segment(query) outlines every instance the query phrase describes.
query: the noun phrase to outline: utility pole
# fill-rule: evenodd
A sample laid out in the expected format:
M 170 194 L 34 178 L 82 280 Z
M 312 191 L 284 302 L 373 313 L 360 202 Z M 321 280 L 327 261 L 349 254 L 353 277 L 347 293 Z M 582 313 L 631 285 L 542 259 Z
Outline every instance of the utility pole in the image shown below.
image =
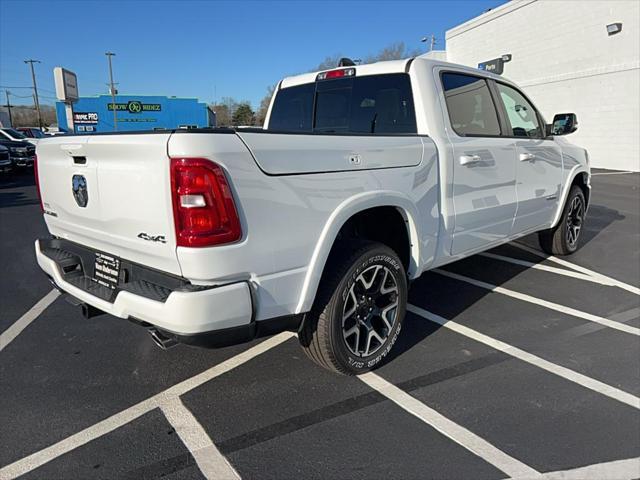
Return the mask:
M 39 128 L 42 129 L 42 117 L 40 107 L 38 94 L 35 73 L 33 63 L 42 63 L 38 60 L 29 59 L 24 61 L 24 63 L 29 63 L 30 65 L 32 77 L 34 93 L 34 99 L 38 115 Z
M 113 119 L 114 123 L 114 130 L 117 131 L 117 117 L 116 110 L 115 95 L 116 93 L 113 80 L 112 65 L 112 58 L 116 54 L 111 52 L 106 52 L 105 54 L 108 58 L 109 69 L 110 83 L 110 91 L 112 98 Z
M 6 100 L 7 101 L 6 106 L 8 111 L 9 121 L 11 126 L 13 126 L 12 119 L 11 107 L 9 98 L 10 92 L 7 90 L 5 90 Z

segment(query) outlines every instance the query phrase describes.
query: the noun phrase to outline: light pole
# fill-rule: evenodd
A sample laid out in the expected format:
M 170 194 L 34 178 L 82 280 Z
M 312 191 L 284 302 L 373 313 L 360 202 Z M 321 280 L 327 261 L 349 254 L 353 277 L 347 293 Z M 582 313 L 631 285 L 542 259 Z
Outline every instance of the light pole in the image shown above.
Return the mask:
M 431 34 L 431 35 L 423 37 L 421 40 L 422 43 L 427 43 L 428 41 L 430 46 L 429 48 L 429 52 L 434 50 L 434 47 L 436 43 L 436 39 L 434 34 Z
M 116 112 L 115 93 L 115 89 L 113 80 L 112 65 L 112 58 L 116 54 L 111 52 L 106 52 L 105 54 L 108 58 L 109 69 L 110 83 L 110 91 L 112 98 L 113 119 L 114 123 L 114 130 L 118 131 L 117 130 L 117 116 Z
M 42 129 L 42 119 L 37 88 L 36 80 L 35 75 L 33 63 L 42 63 L 38 60 L 29 59 L 24 61 L 24 63 L 29 63 L 30 65 L 32 77 L 34 93 L 34 99 L 38 115 L 39 128 Z

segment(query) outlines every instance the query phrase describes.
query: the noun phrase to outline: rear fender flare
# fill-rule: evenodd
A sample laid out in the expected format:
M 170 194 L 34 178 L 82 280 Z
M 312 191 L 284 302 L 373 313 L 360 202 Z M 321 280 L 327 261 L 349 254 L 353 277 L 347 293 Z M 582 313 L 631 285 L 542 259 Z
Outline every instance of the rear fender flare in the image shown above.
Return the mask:
M 327 260 L 332 247 L 341 228 L 353 215 L 368 209 L 378 207 L 396 207 L 405 220 L 410 244 L 410 254 L 408 274 L 411 279 L 419 275 L 420 257 L 420 234 L 418 230 L 418 212 L 414 203 L 407 197 L 398 192 L 390 191 L 363 192 L 344 201 L 335 209 L 327 220 L 322 230 L 310 260 L 295 313 L 302 313 L 310 310 Z

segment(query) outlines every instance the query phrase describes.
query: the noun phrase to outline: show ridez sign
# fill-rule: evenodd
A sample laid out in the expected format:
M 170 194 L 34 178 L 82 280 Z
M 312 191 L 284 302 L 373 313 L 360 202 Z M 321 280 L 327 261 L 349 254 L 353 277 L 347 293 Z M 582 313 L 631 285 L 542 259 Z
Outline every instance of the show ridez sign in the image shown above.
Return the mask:
M 156 112 L 161 111 L 161 104 L 145 104 L 141 102 L 137 101 L 130 101 L 126 103 L 108 103 L 108 111 L 113 111 L 115 106 L 115 111 L 125 111 L 133 114 L 145 112 Z

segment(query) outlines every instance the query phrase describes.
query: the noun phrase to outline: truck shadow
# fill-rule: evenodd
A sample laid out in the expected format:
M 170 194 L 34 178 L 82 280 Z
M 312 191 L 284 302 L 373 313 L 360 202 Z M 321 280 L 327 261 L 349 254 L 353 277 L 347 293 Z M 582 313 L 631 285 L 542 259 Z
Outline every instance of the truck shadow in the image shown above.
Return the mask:
M 412 283 L 409 293 L 409 303 L 449 320 L 455 320 L 460 315 L 466 312 L 491 292 L 485 289 L 433 272 L 427 272 Z M 442 269 L 501 287 L 515 277 L 528 271 L 530 267 L 488 258 L 480 255 L 476 255 L 445 266 Z M 437 331 L 442 326 L 409 313 L 403 325 L 403 330 L 387 361 L 401 356 Z M 601 205 L 591 205 L 581 240 L 581 246 L 588 244 L 613 223 L 627 218 L 618 211 Z M 510 244 L 505 244 L 489 251 L 494 254 L 526 261 L 537 265 L 549 257 L 538 246 L 536 233 L 517 241 L 527 245 L 539 252 L 539 255 L 526 252 Z M 495 312 L 498 316 L 504 312 Z
M 32 168 L 24 170 L 19 169 L 6 173 L 0 173 L 0 208 L 30 205 L 38 205 L 39 201 L 37 197 L 37 193 L 35 188 L 28 187 L 35 187 L 35 179 Z

